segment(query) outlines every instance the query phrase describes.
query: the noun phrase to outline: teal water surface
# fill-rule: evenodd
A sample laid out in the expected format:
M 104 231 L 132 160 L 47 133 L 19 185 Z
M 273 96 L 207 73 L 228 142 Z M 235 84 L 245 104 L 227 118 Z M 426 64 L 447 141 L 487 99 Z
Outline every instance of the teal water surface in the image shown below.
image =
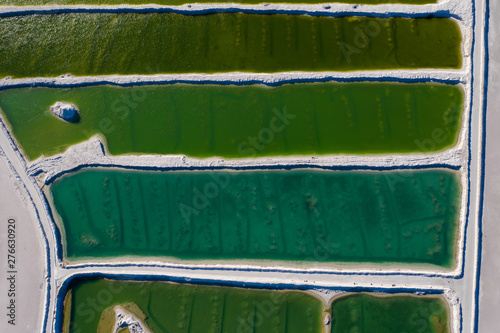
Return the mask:
M 426 264 L 449 267 L 454 265 L 460 202 L 460 186 L 457 174 L 450 170 L 394 171 L 379 172 L 291 170 L 286 171 L 204 172 L 146 172 L 108 169 L 87 169 L 60 178 L 49 188 L 53 198 L 53 209 L 60 217 L 59 224 L 65 235 L 63 245 L 68 259 L 72 260 L 91 257 L 146 256 L 171 257 L 184 260 L 257 259 L 305 262 L 388 262 Z

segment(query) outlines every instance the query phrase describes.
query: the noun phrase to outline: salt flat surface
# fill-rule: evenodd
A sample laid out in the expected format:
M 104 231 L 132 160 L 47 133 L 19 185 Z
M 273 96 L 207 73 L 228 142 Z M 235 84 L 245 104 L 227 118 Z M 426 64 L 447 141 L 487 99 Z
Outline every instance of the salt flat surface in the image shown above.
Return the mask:
M 500 307 L 500 290 L 498 286 L 500 279 L 500 175 L 500 150 L 498 146 L 500 142 L 500 112 L 499 108 L 500 102 L 500 61 L 500 23 L 497 19 L 500 14 L 500 2 L 490 0 L 491 10 L 489 45 L 490 49 L 488 100 L 487 121 L 486 131 L 487 135 L 485 177 L 483 231 L 482 255 L 479 310 L 479 332 L 497 332 L 500 325 L 500 319 L 498 315 Z
M 37 331 L 42 324 L 45 292 L 45 264 L 44 252 L 38 236 L 38 223 L 28 211 L 23 192 L 17 180 L 14 176 L 4 157 L 0 155 L 0 262 L 0 303 L 1 309 L 0 332 L 11 333 L 25 333 Z M 15 220 L 16 241 L 15 266 L 14 271 L 9 267 L 8 256 L 8 234 L 7 227 L 9 218 Z M 9 324 L 6 318 L 11 319 L 5 315 L 11 311 L 6 307 L 10 305 L 10 299 L 15 299 L 15 325 Z M 8 297 L 9 290 L 13 290 L 8 279 L 12 276 L 16 277 L 12 280 L 15 286 L 14 297 Z M 13 271 L 17 273 L 7 273 Z

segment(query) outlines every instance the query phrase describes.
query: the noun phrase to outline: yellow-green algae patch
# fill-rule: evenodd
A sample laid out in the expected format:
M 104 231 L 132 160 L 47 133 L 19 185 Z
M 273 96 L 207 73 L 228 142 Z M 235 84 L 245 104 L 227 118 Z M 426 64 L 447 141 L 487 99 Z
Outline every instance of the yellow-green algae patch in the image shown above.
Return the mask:
M 13 16 L 0 18 L 0 77 L 52 77 L 66 74 L 79 75 L 185 73 L 246 72 L 327 71 L 428 68 L 452 68 L 457 69 L 462 67 L 462 35 L 458 25 L 454 20 L 445 18 L 426 18 L 314 17 L 303 15 L 222 13 L 202 15 L 185 15 L 170 13 L 137 14 L 133 13 L 110 14 L 94 13 Z
M 308 263 L 356 262 L 434 265 L 449 268 L 454 267 L 458 232 L 461 191 L 458 173 L 446 169 L 383 171 L 329 171 L 307 170 L 222 172 L 218 171 L 188 172 L 146 172 L 111 169 L 85 169 L 56 180 L 49 190 L 53 199 L 52 206 L 63 234 L 63 246 L 68 260 L 132 256 L 173 258 L 183 260 L 275 260 Z
M 220 156 L 230 158 L 247 158 L 265 156 L 347 154 L 418 153 L 439 151 L 455 145 L 462 122 L 463 106 L 463 92 L 461 86 L 435 84 L 360 83 L 300 83 L 269 87 L 258 85 L 241 86 L 177 84 L 173 85 L 122 87 L 103 86 L 72 88 L 19 88 L 0 91 L 0 108 L 10 124 L 14 136 L 28 158 L 32 160 L 42 155 L 48 156 L 63 152 L 71 145 L 84 141 L 97 134 L 103 137 L 111 154 L 181 154 L 196 157 Z M 80 111 L 80 122 L 76 124 L 61 121 L 48 111 L 58 100 L 76 105 Z

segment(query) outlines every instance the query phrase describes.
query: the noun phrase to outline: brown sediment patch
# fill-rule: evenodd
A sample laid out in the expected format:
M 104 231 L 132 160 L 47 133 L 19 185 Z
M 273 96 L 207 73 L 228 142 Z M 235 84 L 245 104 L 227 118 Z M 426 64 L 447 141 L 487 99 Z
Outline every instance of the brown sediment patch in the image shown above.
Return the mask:
M 103 312 L 102 312 L 97 331 L 97 333 L 107 333 L 112 332 L 112 330 L 115 324 L 116 319 L 115 312 L 115 306 L 114 306 L 106 308 Z
M 63 327 L 62 332 L 65 333 L 69 333 L 70 331 L 71 317 L 72 307 L 71 309 L 72 301 L 72 291 L 68 290 L 64 300 L 64 308 L 63 315 L 64 313 L 63 322 Z

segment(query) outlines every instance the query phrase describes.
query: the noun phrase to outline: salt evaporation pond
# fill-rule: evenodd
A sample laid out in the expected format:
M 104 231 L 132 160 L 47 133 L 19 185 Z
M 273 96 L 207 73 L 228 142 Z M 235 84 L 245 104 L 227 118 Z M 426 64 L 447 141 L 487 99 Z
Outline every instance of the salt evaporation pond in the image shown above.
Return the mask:
M 405 294 L 379 295 L 371 293 L 347 294 L 334 298 L 331 309 L 318 297 L 306 292 L 283 290 L 269 290 L 249 289 L 163 282 L 138 282 L 102 279 L 92 279 L 78 278 L 71 282 L 64 306 L 65 319 L 63 325 L 63 333 L 81 333 L 110 332 L 115 320 L 114 307 L 119 306 L 141 319 L 143 324 L 156 333 L 177 332 L 203 333 L 208 332 L 246 332 L 324 333 L 324 322 L 330 322 L 331 333 L 358 332 L 362 333 L 385 332 L 415 332 L 450 333 L 448 307 L 442 296 L 433 295 L 419 296 Z
M 262 260 L 276 260 L 300 263 L 330 262 L 399 263 L 451 268 L 455 265 L 456 245 L 461 193 L 458 173 L 443 169 L 395 172 L 290 170 L 286 171 L 200 172 L 145 172 L 111 169 L 86 169 L 58 179 L 49 189 L 53 200 L 53 210 L 63 234 L 63 246 L 68 260 L 97 258 L 102 259 L 128 256 L 163 257 L 172 260 L 248 260 L 258 262 Z
M 171 13 L 138 14 L 128 13 L 117 14 L 81 13 L 77 14 L 31 15 L 0 18 L 0 76 L 23 77 L 57 76 L 67 74 L 78 75 L 234 72 L 339 71 L 383 69 L 441 68 L 462 68 L 461 44 L 462 36 L 458 24 L 451 19 L 441 18 L 410 19 L 400 18 L 340 17 L 339 18 L 283 15 L 264 15 L 233 13 L 201 15 L 183 15 Z M 360 31 L 368 36 L 361 40 Z
M 294 333 L 322 333 L 323 319 L 327 309 L 320 299 L 310 294 L 296 291 L 275 291 L 167 283 L 163 282 L 136 282 L 99 279 L 78 279 L 72 282 L 65 305 L 66 326 L 63 333 L 78 332 L 82 333 L 111 332 L 102 328 L 111 326 L 115 319 L 114 313 L 105 310 L 119 304 L 139 317 L 146 317 L 144 322 L 154 333 L 181 332 L 238 332 L 243 333 L 252 332 L 258 322 L 258 331 L 272 332 L 279 327 L 281 332 Z M 89 305 L 89 298 L 94 300 L 99 311 Z
M 42 155 L 48 156 L 63 152 L 71 145 L 84 141 L 97 133 L 103 137 L 111 154 L 181 154 L 196 157 L 219 156 L 229 158 L 247 158 L 264 156 L 343 154 L 424 153 L 440 151 L 456 144 L 462 122 L 463 106 L 463 92 L 460 86 L 437 84 L 345 83 L 288 84 L 272 87 L 257 85 L 191 85 L 181 84 L 154 86 L 119 87 L 105 86 L 70 88 L 19 88 L 0 91 L 0 108 L 7 120 L 17 141 L 28 158 L 32 160 Z M 76 124 L 62 122 L 48 111 L 51 105 L 59 101 L 75 104 L 79 109 L 81 121 Z
M 450 332 L 449 323 L 449 309 L 443 298 L 438 296 L 428 296 L 422 297 L 394 295 L 388 296 L 363 293 L 359 294 L 351 294 L 335 299 L 332 305 L 332 328 L 331 333 L 358 332 L 362 333 L 375 332 L 411 332 L 446 333 Z

